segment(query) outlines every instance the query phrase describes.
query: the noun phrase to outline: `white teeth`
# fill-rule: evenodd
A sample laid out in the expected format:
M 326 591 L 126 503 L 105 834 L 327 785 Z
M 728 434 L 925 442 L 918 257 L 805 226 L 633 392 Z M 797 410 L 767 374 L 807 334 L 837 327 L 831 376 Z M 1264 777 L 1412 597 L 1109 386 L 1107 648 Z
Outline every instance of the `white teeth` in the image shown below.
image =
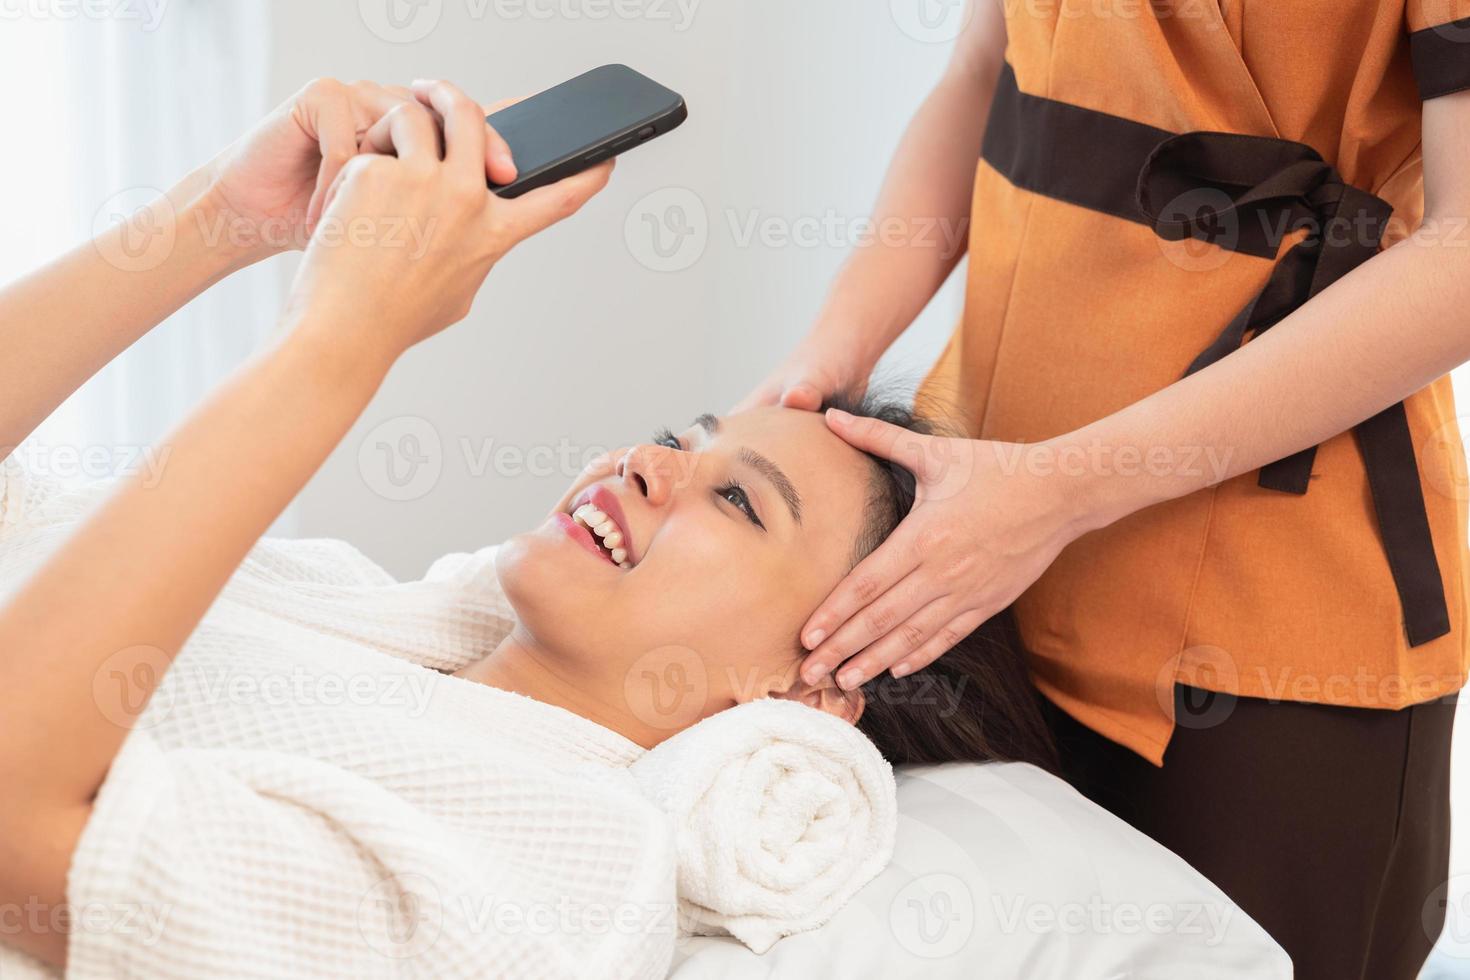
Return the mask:
M 628 551 L 623 547 L 624 537 L 613 520 L 589 502 L 577 508 L 572 515 L 576 521 L 589 529 L 612 554 L 612 561 L 624 569 L 630 568 L 631 564 L 627 561 Z

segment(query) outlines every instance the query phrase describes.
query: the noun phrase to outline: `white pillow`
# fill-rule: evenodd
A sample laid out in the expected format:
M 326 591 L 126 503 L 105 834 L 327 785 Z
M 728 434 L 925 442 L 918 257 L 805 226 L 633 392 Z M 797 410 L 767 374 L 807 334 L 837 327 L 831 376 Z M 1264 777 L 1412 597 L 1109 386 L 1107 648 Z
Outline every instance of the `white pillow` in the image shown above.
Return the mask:
M 1066 782 L 1025 763 L 959 764 L 898 769 L 899 828 L 894 857 L 889 867 L 822 928 L 782 939 L 762 957 L 729 938 L 688 938 L 681 942 L 669 977 L 680 980 L 786 977 L 907 977 L 1016 980 L 1207 977 L 1211 980 L 1290 980 L 1293 968 L 1283 949 L 1216 887 L 1177 856 L 1082 796 Z

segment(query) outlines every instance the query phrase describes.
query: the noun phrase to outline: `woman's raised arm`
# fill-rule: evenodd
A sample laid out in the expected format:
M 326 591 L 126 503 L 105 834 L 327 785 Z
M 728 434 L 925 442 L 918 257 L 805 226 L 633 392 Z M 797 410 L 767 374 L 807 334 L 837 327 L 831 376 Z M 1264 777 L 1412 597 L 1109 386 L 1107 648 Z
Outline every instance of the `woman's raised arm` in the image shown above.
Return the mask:
M 364 147 L 397 156 L 364 155 L 349 161 L 327 190 L 324 217 L 353 227 L 353 235 L 313 237 L 289 301 L 282 339 L 229 380 L 169 439 L 169 465 L 155 484 L 132 478 L 116 492 L 0 611 L 0 785 L 25 788 L 0 798 L 0 904 L 38 902 L 55 908 L 64 900 L 67 868 L 94 798 L 127 731 L 111 719 L 136 716 L 138 708 L 94 689 L 93 678 L 110 657 L 131 657 L 162 674 L 246 553 L 341 439 L 402 351 L 464 316 L 491 266 L 517 242 L 573 212 L 605 184 L 610 164 L 506 202 L 486 190 L 487 156 L 494 141 L 479 106 L 445 84 L 421 83 L 415 100 L 394 107 L 362 137 Z M 8 939 L 55 964 L 64 960 L 66 937 L 52 933 L 20 933 Z M 400 233 L 406 221 L 422 231 L 416 248 L 405 247 Z M 440 116 L 446 150 L 440 159 Z
M 56 260 L 0 290 L 0 392 L 0 455 L 2 459 L 67 397 L 111 359 L 211 285 L 239 269 L 279 252 L 304 247 L 321 214 L 325 193 L 348 160 L 359 153 L 359 137 L 394 107 L 414 99 L 408 88 L 318 80 L 304 87 L 241 139 L 130 217 Z M 495 141 L 488 150 L 492 174 L 502 181 L 515 174 L 503 143 Z

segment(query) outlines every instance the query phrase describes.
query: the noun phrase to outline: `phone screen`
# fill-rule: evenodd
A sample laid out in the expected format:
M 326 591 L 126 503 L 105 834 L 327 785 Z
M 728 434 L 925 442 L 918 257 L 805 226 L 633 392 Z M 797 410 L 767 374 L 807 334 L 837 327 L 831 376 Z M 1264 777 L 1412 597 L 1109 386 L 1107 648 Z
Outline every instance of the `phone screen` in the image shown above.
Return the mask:
M 487 120 L 510 146 L 519 176 L 510 187 L 517 188 L 552 170 L 565 170 L 568 165 L 587 165 L 643 142 L 672 125 L 655 126 L 684 105 L 681 96 L 624 65 L 602 66 L 491 115 Z

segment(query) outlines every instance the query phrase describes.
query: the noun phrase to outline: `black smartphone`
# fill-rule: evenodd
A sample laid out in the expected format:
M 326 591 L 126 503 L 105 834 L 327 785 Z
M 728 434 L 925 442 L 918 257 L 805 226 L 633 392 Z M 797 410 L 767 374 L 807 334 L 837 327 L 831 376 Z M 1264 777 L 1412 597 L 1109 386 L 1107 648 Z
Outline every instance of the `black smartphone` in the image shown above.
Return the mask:
M 509 144 L 517 169 L 517 179 L 506 185 L 489 184 L 492 190 L 502 197 L 512 198 L 571 175 L 677 128 L 688 116 L 685 100 L 678 94 L 626 66 L 615 64 L 599 67 L 491 115 L 486 119 Z

